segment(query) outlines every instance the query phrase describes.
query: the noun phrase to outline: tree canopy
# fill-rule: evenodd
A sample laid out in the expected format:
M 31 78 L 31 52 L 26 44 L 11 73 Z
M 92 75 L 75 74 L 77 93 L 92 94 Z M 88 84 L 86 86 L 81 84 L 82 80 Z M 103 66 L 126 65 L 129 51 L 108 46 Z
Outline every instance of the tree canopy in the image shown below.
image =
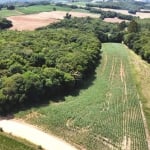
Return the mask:
M 49 98 L 57 94 L 63 94 L 75 88 L 76 85 L 93 71 L 100 57 L 101 43 L 93 33 L 86 33 L 77 29 L 66 29 L 47 29 L 38 31 L 28 32 L 6 31 L 1 31 L 0 36 L 0 98 L 0 112 L 8 112 L 13 109 L 24 105 L 29 104 Z

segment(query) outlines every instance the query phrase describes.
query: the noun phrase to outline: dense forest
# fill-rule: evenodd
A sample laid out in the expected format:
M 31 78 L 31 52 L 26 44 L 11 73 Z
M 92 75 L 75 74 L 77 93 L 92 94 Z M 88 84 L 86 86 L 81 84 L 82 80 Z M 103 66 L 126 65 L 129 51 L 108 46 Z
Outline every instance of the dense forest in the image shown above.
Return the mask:
M 88 33 L 82 32 L 76 29 L 48 29 L 44 30 L 29 32 L 5 31 L 1 31 L 0 42 L 0 53 L 1 51 L 0 60 L 0 112 L 8 112 L 13 109 L 22 106 L 40 101 L 43 99 L 49 98 L 55 95 L 62 94 L 68 92 L 72 89 L 76 87 L 85 77 L 93 71 L 100 57 L 100 53 L 101 45 L 100 41 L 96 38 L 94 34 L 90 32 Z
M 60 22 L 55 23 L 50 25 L 46 27 L 40 28 L 37 30 L 51 28 L 55 29 L 62 28 L 62 27 L 68 29 L 77 29 L 77 28 L 81 31 L 85 31 L 86 33 L 91 32 L 93 32 L 98 39 L 102 42 L 121 42 L 123 39 L 123 33 L 121 28 L 120 30 L 119 24 L 108 23 L 103 21 L 100 19 L 93 19 L 89 17 L 87 18 L 79 18 L 65 19 Z M 125 23 L 123 28 L 124 29 L 126 25 Z

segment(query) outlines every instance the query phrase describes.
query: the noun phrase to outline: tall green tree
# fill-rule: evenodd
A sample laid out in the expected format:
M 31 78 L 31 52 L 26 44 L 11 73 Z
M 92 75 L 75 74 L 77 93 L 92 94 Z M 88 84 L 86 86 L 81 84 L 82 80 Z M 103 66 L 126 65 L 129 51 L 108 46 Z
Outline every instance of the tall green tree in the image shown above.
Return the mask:
M 129 23 L 128 28 L 128 32 L 130 33 L 135 32 L 135 33 L 139 31 L 138 23 L 134 20 L 133 20 Z

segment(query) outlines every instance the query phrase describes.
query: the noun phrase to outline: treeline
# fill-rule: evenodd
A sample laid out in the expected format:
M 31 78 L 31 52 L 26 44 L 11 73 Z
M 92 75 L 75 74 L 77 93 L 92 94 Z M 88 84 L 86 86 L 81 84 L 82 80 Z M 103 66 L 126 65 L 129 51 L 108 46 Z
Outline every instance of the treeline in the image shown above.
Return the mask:
M 96 38 L 94 34 L 90 32 L 82 32 L 76 29 L 47 29 L 43 30 L 30 32 L 5 31 L 1 31 L 0 36 L 0 98 L 0 113 L 5 113 L 9 112 L 13 110 L 29 104 L 34 104 L 40 102 L 44 99 L 48 99 L 54 96 L 64 94 L 69 92 L 81 83 L 84 78 L 91 74 L 95 68 L 100 58 L 100 53 L 101 45 L 100 41 Z
M 78 28 L 81 31 L 85 31 L 86 33 L 91 32 L 93 32 L 101 42 L 122 42 L 123 38 L 123 34 L 122 30 L 126 27 L 126 23 L 124 22 L 120 23 L 122 24 L 118 24 L 108 23 L 103 21 L 99 19 L 93 19 L 89 17 L 85 18 L 81 18 L 65 19 L 60 22 L 55 23 L 43 28 L 39 28 L 39 30 L 41 29 L 48 28 L 52 28 L 56 29 L 60 28 L 64 27 L 62 28 L 70 29 L 70 28 L 74 29 Z
M 12 22 L 4 18 L 0 18 L 0 30 L 3 29 L 4 29 L 12 27 Z
M 57 6 L 64 7 L 68 7 L 74 9 L 80 8 L 78 9 L 83 8 L 76 5 L 69 5 L 71 4 L 67 5 L 69 4 L 59 3 L 54 4 Z
M 150 26 L 150 19 L 145 19 L 147 20 L 143 20 L 139 21 L 139 23 L 135 21 L 134 20 L 129 23 L 128 27 L 128 31 L 124 36 L 124 42 L 128 47 L 134 51 L 149 63 L 150 63 L 150 31 L 148 27 L 147 29 L 148 21 Z
M 115 18 L 116 17 L 120 19 L 129 20 L 134 20 L 132 19 L 137 18 L 131 15 L 127 15 L 119 13 L 112 11 L 104 11 L 100 9 L 96 8 L 86 7 L 85 9 L 93 13 L 98 13 L 102 16 L 100 16 L 101 19 L 110 18 Z
M 142 2 L 128 2 L 130 1 L 126 2 L 121 1 L 119 2 L 107 2 L 91 3 L 87 3 L 86 6 L 89 7 L 105 8 L 116 9 L 128 10 L 129 13 L 133 13 L 134 14 L 142 9 L 147 8 L 146 3 Z

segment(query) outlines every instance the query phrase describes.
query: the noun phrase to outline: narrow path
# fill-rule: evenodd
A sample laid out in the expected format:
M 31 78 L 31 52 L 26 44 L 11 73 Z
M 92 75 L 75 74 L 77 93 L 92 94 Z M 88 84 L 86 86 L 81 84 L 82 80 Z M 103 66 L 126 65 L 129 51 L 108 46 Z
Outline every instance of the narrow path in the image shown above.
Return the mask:
M 39 145 L 43 148 L 47 150 L 77 150 L 77 149 L 64 141 L 54 136 L 48 134 L 42 131 L 36 127 L 28 124 L 26 123 L 21 122 L 11 119 L 9 120 L 3 119 L 1 120 L 0 121 L 0 126 L 4 131 L 5 132 L 10 133 L 15 136 L 20 137 L 29 141 L 37 145 Z

